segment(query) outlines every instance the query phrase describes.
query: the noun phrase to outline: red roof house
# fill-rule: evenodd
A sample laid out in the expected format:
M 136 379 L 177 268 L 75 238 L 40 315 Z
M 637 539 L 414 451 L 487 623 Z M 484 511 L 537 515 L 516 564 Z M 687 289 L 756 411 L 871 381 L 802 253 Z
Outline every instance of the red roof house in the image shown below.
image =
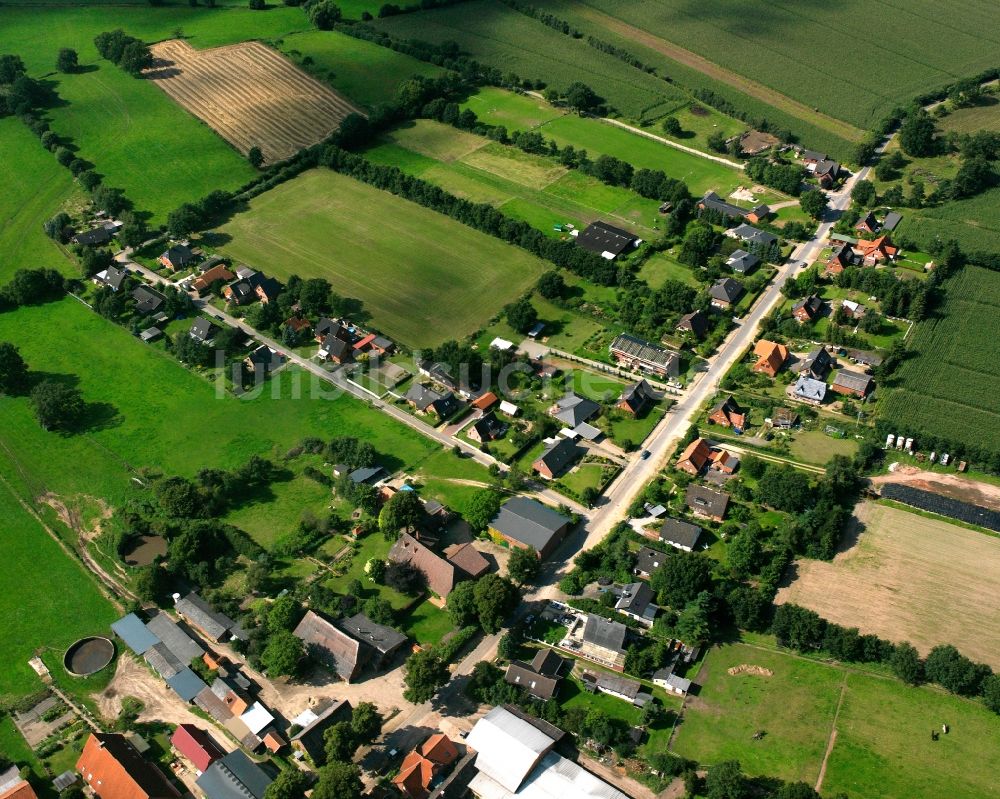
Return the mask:
M 180 724 L 176 729 L 170 739 L 171 745 L 177 752 L 191 762 L 199 772 L 204 772 L 215 761 L 222 758 L 225 754 L 207 732 L 190 724 Z
M 101 799 L 179 799 L 180 793 L 154 764 L 146 760 L 123 735 L 110 733 L 91 733 L 75 766 L 83 778 L 84 783 Z
M 407 754 L 393 782 L 402 793 L 410 799 L 425 799 L 428 795 L 435 778 L 443 769 L 459 758 L 459 754 L 453 742 L 443 732 L 432 736 L 416 749 Z
M 676 468 L 695 476 L 701 473 L 711 460 L 711 450 L 707 442 L 702 438 L 697 438 L 689 444 L 681 454 L 676 464 Z
M 894 260 L 898 253 L 898 248 L 892 245 L 891 241 L 888 236 L 881 236 L 873 240 L 859 239 L 856 246 L 860 253 L 862 261 L 865 265 L 873 265 Z

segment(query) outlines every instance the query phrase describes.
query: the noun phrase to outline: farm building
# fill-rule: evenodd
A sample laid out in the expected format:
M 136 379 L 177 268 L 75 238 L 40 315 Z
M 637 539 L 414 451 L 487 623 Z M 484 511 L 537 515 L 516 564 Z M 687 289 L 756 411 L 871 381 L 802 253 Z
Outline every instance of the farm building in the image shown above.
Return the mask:
M 803 374 L 797 379 L 793 389 L 793 397 L 798 400 L 813 405 L 821 405 L 825 399 L 827 387 L 827 385 L 824 381 L 815 379 Z
M 699 541 L 702 531 L 701 527 L 679 519 L 669 518 L 664 521 L 659 530 L 659 539 L 677 549 L 689 552 L 694 551 Z
M 748 274 L 760 263 L 760 258 L 756 255 L 745 251 L 741 249 L 736 249 L 729 257 L 725 264 L 735 273 L 743 275 Z
M 406 755 L 397 774 L 391 781 L 407 799 L 426 799 L 430 790 L 438 781 L 444 770 L 459 758 L 459 753 L 453 742 L 444 733 L 436 733 Z
M 441 599 L 446 599 L 457 583 L 471 576 L 453 562 L 438 554 L 411 535 L 403 532 L 386 555 L 389 561 L 397 563 L 409 563 L 424 574 L 429 589 Z
M 617 408 L 634 416 L 641 415 L 649 406 L 655 404 L 658 400 L 658 396 L 644 379 L 628 386 L 623 390 L 616 403 Z
M 687 487 L 685 498 L 686 505 L 694 514 L 720 522 L 724 519 L 729 503 L 729 495 L 723 492 L 716 491 L 700 485 L 693 484 Z
M 388 627 L 374 623 L 362 614 L 333 623 L 309 610 L 293 632 L 346 682 L 354 681 L 367 667 L 377 668 L 397 651 L 407 641 L 406 636 Z
M 719 214 L 725 219 L 737 220 L 746 219 L 752 222 L 760 222 L 770 214 L 770 208 L 764 204 L 760 204 L 750 209 L 740 207 L 726 201 L 713 191 L 709 191 L 698 202 L 698 209 L 703 210 L 709 210 Z
M 638 247 L 642 243 L 641 239 L 622 229 L 601 221 L 595 221 L 576 237 L 576 244 L 589 251 L 600 255 L 607 260 L 613 260 L 624 252 L 630 251 Z
M 840 369 L 833 381 L 831 387 L 835 393 L 865 399 L 874 387 L 874 382 L 871 376 L 861 373 Z
M 754 354 L 758 359 L 753 368 L 754 372 L 762 373 L 774 378 L 788 359 L 788 350 L 784 345 L 762 339 L 755 344 Z
M 677 353 L 653 345 L 641 339 L 622 333 L 614 339 L 609 348 L 610 353 L 621 366 L 629 369 L 646 371 L 664 378 L 676 378 L 679 373 L 680 358 Z
M 643 546 L 636 553 L 635 563 L 633 569 L 634 574 L 644 579 L 648 579 L 665 561 L 667 557 L 666 553 Z
M 822 312 L 824 305 L 824 300 L 815 294 L 813 294 L 795 303 L 792 308 L 792 316 L 801 324 L 808 323 L 816 320 Z
M 722 310 L 728 309 L 740 299 L 745 292 L 743 285 L 737 281 L 731 278 L 721 278 L 714 283 L 709 289 L 709 293 L 711 300 L 711 305 L 716 308 Z
M 741 432 L 746 426 L 747 412 L 740 407 L 732 395 L 728 395 L 720 401 L 710 410 L 708 418 L 710 422 L 725 427 L 730 427 Z
M 224 756 L 225 752 L 221 749 L 208 732 L 190 724 L 179 724 L 170 738 L 171 747 L 179 754 L 187 759 L 195 768 L 198 775 L 206 771 L 211 764 Z
M 675 467 L 693 476 L 700 474 L 708 465 L 711 459 L 711 449 L 705 439 L 699 437 L 686 446 L 678 458 Z
M 592 674 L 588 672 L 583 672 L 582 679 L 585 685 L 589 685 L 591 690 L 610 695 L 638 706 L 645 705 L 651 698 L 650 694 L 645 694 L 642 690 L 642 684 L 635 680 L 605 673 Z
M 682 334 L 689 334 L 697 340 L 703 339 L 708 330 L 708 319 L 704 312 L 698 309 L 681 317 L 675 329 Z
M 541 558 L 547 557 L 561 542 L 569 530 L 572 520 L 536 500 L 521 496 L 517 496 L 506 501 L 490 524 L 490 532 L 514 546 L 535 548 Z
M 90 734 L 76 765 L 85 785 L 101 799 L 178 799 L 181 795 L 156 765 L 144 759 L 132 743 L 122 734 L 97 732 Z
M 217 611 L 196 592 L 191 592 L 175 603 L 175 609 L 178 614 L 205 637 L 214 642 L 220 642 L 234 638 L 246 639 L 246 634 L 238 623 L 225 614 Z
M 882 231 L 894 231 L 902 220 L 902 215 L 896 212 L 888 212 L 885 217 L 882 223 Z
M 884 235 L 872 240 L 859 239 L 857 243 L 861 263 L 868 266 L 877 265 L 883 263 L 890 263 L 894 261 L 900 249 L 893 245 L 888 236 Z
M 675 675 L 672 670 L 673 669 L 665 668 L 655 672 L 653 676 L 653 681 L 655 685 L 664 689 L 669 693 L 680 696 L 684 696 L 689 692 L 691 684 L 691 680 Z
M 206 799 L 263 799 L 266 789 L 273 781 L 272 777 L 239 749 L 216 761 L 195 781 Z
M 340 721 L 349 721 L 351 717 L 351 704 L 346 700 L 336 700 L 330 699 L 314 708 L 309 708 L 292 720 L 292 725 L 301 728 L 291 738 L 292 747 L 310 755 L 316 763 L 325 755 L 325 731 Z

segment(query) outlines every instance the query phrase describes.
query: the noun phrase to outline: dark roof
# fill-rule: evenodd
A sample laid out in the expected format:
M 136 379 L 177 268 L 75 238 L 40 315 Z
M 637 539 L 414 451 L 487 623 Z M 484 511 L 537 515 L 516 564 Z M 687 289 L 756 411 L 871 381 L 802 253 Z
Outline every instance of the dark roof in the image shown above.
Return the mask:
M 697 525 L 681 520 L 673 518 L 667 518 L 661 526 L 659 534 L 661 539 L 669 543 L 694 549 L 697 544 L 702 532 L 701 528 Z
M 744 291 L 742 284 L 731 278 L 722 278 L 715 282 L 712 286 L 709 291 L 712 298 L 732 303 L 736 301 L 743 295 Z
M 882 224 L 882 231 L 893 231 L 902 220 L 901 214 L 894 212 L 888 212 L 886 215 Z
M 841 166 L 838 162 L 829 159 L 825 159 L 818 162 L 815 167 L 814 174 L 822 176 L 828 174 L 833 177 L 836 178 L 839 174 Z
M 203 690 L 208 686 L 190 667 L 186 667 L 165 681 L 185 702 L 190 702 Z
M 550 676 L 559 674 L 566 665 L 566 661 L 562 658 L 552 649 L 545 647 L 538 650 L 531 662 L 531 669 L 537 673 Z
M 545 449 L 538 457 L 535 462 L 544 464 L 553 475 L 561 472 L 578 458 L 582 451 L 571 439 L 561 438 Z
M 700 205 L 717 212 L 727 217 L 734 218 L 743 218 L 748 214 L 746 210 L 723 200 L 718 194 L 713 191 L 708 191 L 699 202 Z
M 586 620 L 583 632 L 584 641 L 606 649 L 620 653 L 624 651 L 624 642 L 627 630 L 624 624 L 606 619 L 592 614 L 588 614 Z
M 81 760 L 88 754 L 95 755 L 95 750 L 103 750 L 105 757 L 95 756 L 95 762 L 87 760 L 88 766 L 95 767 L 94 776 L 105 781 L 105 787 L 122 787 L 120 780 L 123 775 L 108 768 L 108 761 L 104 758 L 109 758 L 115 762 L 145 795 L 152 797 L 172 797 L 180 795 L 159 768 L 144 758 L 125 736 L 120 734 L 95 732 L 88 741 Z
M 870 211 L 859 219 L 855 226 L 856 228 L 860 228 L 863 224 L 873 231 L 878 229 L 879 225 L 876 217 L 873 211 Z
M 339 628 L 354 638 L 383 655 L 390 654 L 408 641 L 407 636 L 390 627 L 376 623 L 360 612 L 359 614 L 335 622 Z
M 228 286 L 231 292 L 232 298 L 239 304 L 248 299 L 256 298 L 256 293 L 250 283 L 244 278 L 233 283 Z
M 585 249 L 598 254 L 610 253 L 615 257 L 627 249 L 636 245 L 640 240 L 632 234 L 622 229 L 601 221 L 595 221 L 576 237 L 576 243 Z
M 366 483 L 377 477 L 381 477 L 386 471 L 380 466 L 373 466 L 371 467 L 361 467 L 351 472 L 348 476 L 351 481 L 356 484 Z
M 459 401 L 452 392 L 449 391 L 432 402 L 430 407 L 440 419 L 445 419 L 456 413 L 459 408 Z
M 854 391 L 858 391 L 866 394 L 871 388 L 873 381 L 872 376 L 843 369 L 837 373 L 832 386 L 845 388 Z
M 504 535 L 533 547 L 540 552 L 550 544 L 553 539 L 572 520 L 536 500 L 522 496 L 516 496 L 504 503 L 496 517 L 491 521 L 490 526 Z
M 661 366 L 670 371 L 676 370 L 678 359 L 677 353 L 658 347 L 636 337 L 624 333 L 619 335 L 614 339 L 609 348 L 610 352 L 619 352 L 631 357 L 635 358 Z
M 456 543 L 443 550 L 447 560 L 463 572 L 474 578 L 484 574 L 490 567 L 490 562 L 470 543 Z
M 529 665 L 519 661 L 512 661 L 507 668 L 504 678 L 507 683 L 521 687 L 530 695 L 543 700 L 551 699 L 556 693 L 560 682 L 559 678 L 554 678 L 537 673 Z
M 266 345 L 262 344 L 250 353 L 248 359 L 254 368 L 260 366 L 266 371 L 275 369 L 282 365 L 285 361 L 285 357 L 281 354 L 272 350 Z
M 853 349 L 847 352 L 848 358 L 860 364 L 875 366 L 882 364 L 882 357 L 876 353 Z
M 316 718 L 311 722 L 305 726 L 290 739 L 294 742 L 301 740 L 309 736 L 315 731 L 322 728 L 327 727 L 332 717 L 338 718 L 349 713 L 351 707 L 348 700 L 342 699 L 340 700 L 329 700 L 322 710 L 316 713 Z
M 642 685 L 638 681 L 627 678 L 623 676 L 604 672 L 597 673 L 595 683 L 598 688 L 626 697 L 631 700 L 635 700 L 642 689 Z
M 364 663 L 363 654 L 360 641 L 349 635 L 329 621 L 309 610 L 294 630 L 294 634 L 302 640 L 311 651 L 318 651 L 319 659 L 334 669 L 341 678 L 351 681 Z
M 657 569 L 664 564 L 668 556 L 663 552 L 644 546 L 636 552 L 635 570 L 644 574 L 651 574 Z
M 741 249 L 737 249 L 732 253 L 727 261 L 727 265 L 735 271 L 742 274 L 751 271 L 760 261 L 759 257 L 755 254 L 749 253 Z
M 402 532 L 387 554 L 388 560 L 398 563 L 409 563 L 423 573 L 431 591 L 440 597 L 446 598 L 463 575 L 457 575 L 455 565 L 439 555 L 412 536 Z
M 826 160 L 827 157 L 825 153 L 806 149 L 802 151 L 801 156 L 803 160 L 807 160 L 819 162 L 820 161 Z
M 742 240 L 767 245 L 777 242 L 778 237 L 766 231 L 761 230 L 745 223 L 734 228 L 730 231 L 733 235 Z
M 332 357 L 341 360 L 346 356 L 352 353 L 352 347 L 350 343 L 337 335 L 330 333 L 324 337 L 321 347 L 327 353 L 328 357 Z
M 713 516 L 723 517 L 728 506 L 729 500 L 729 495 L 723 492 L 717 492 L 700 485 L 692 484 L 687 488 L 686 497 L 686 505 L 693 510 Z
M 103 272 L 103 277 L 98 278 L 103 284 L 117 291 L 128 274 L 126 269 L 113 266 L 108 266 Z
M 699 339 L 703 337 L 707 331 L 708 327 L 708 320 L 704 312 L 698 309 L 681 317 L 676 329 L 689 330 Z
M 433 403 L 442 398 L 444 395 L 432 388 L 418 383 L 413 383 L 403 398 L 412 403 L 417 409 L 423 411 L 430 407 Z
M 833 365 L 833 359 L 824 347 L 819 347 L 808 354 L 803 360 L 800 369 L 800 373 L 809 373 L 820 377 L 826 374 Z
M 165 297 L 159 293 L 145 286 L 140 286 L 133 290 L 131 297 L 136 300 L 136 307 L 139 312 L 144 314 L 156 311 L 165 301 Z
M 111 238 L 111 232 L 103 226 L 99 226 L 79 233 L 73 236 L 73 241 L 78 244 L 86 246 L 90 246 L 102 244 L 108 242 Z
M 567 426 L 573 428 L 593 417 L 600 409 L 600 405 L 592 400 L 573 394 L 568 394 L 556 402 L 552 415 Z
M 490 411 L 478 420 L 472 425 L 481 439 L 485 440 L 502 434 L 507 426 L 497 418 L 494 412 Z
M 176 611 L 187 619 L 211 638 L 217 641 L 223 638 L 226 634 L 239 629 L 238 623 L 223 613 L 217 611 L 196 592 L 191 592 L 176 602 L 175 607 Z
M 191 249 L 186 245 L 182 244 L 176 244 L 167 249 L 161 257 L 166 257 L 172 264 L 182 266 L 194 260 L 195 256 Z
M 641 616 L 653 600 L 653 593 L 648 583 L 643 581 L 633 583 L 623 586 L 619 600 L 614 608 L 619 611 Z
M 191 660 L 204 654 L 204 649 L 182 629 L 165 613 L 161 611 L 147 623 L 147 629 L 156 636 L 183 664 L 187 665 Z
M 641 410 L 647 403 L 656 402 L 658 397 L 646 380 L 643 379 L 635 383 L 631 384 L 624 389 L 618 399 L 618 403 L 625 403 L 635 411 Z
M 814 294 L 802 299 L 793 305 L 792 311 L 794 313 L 800 310 L 804 310 L 811 320 L 815 318 L 822 310 L 824 302 L 818 295 Z
M 262 799 L 267 788 L 274 781 L 262 768 L 252 761 L 240 750 L 235 750 L 221 759 L 214 762 L 195 782 L 205 795 L 206 799 Z
M 183 670 L 186 666 L 164 643 L 160 642 L 146 650 L 143 657 L 154 671 L 166 680 Z
M 259 290 L 270 300 L 278 296 L 281 290 L 281 284 L 275 279 L 258 272 L 246 279 L 255 290 Z
M 159 643 L 159 639 L 148 629 L 143 621 L 134 613 L 130 613 L 111 624 L 111 628 L 126 644 L 135 654 L 142 655 L 153 646 Z
M 218 328 L 208 319 L 201 317 L 193 322 L 189 332 L 190 337 L 198 341 L 205 342 L 211 338 L 213 334 L 213 330 Z

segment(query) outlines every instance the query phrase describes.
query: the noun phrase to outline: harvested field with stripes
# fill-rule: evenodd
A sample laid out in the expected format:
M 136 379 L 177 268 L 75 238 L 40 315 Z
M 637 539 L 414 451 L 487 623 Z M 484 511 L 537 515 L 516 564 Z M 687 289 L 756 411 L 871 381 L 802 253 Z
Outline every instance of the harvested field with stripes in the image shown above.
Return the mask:
M 183 40 L 168 40 L 151 47 L 156 64 L 144 74 L 180 105 L 203 121 L 245 155 L 254 145 L 260 148 L 267 163 L 284 160 L 303 148 L 320 141 L 336 129 L 342 119 L 357 109 L 343 97 L 299 69 L 279 54 L 259 42 L 248 42 L 205 50 L 196 50 Z

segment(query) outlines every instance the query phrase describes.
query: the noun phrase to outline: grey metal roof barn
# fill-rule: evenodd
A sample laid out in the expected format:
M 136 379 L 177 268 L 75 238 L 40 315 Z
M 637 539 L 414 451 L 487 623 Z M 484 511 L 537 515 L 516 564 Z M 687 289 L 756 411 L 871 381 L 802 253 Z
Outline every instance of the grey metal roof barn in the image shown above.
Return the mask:
M 217 611 L 196 592 L 192 592 L 175 602 L 176 611 L 209 638 L 217 642 L 223 640 L 228 634 L 238 638 L 245 637 L 245 633 L 235 621 L 225 614 Z
M 144 622 L 134 613 L 130 613 L 111 624 L 111 628 L 135 654 L 142 655 L 149 649 L 161 641 L 146 627 Z
M 190 702 L 203 690 L 208 686 L 203 681 L 190 667 L 186 667 L 179 672 L 166 680 L 167 684 L 185 701 Z
M 262 799 L 267 788 L 274 781 L 263 769 L 252 761 L 241 750 L 235 750 L 214 763 L 195 781 L 207 799 Z
M 204 649 L 185 632 L 165 613 L 161 611 L 146 624 L 147 629 L 159 639 L 181 663 L 186 665 L 194 658 L 201 657 L 204 653 Z
M 498 514 L 491 523 L 491 527 L 504 535 L 533 547 L 540 552 L 550 543 L 571 520 L 565 516 L 535 500 L 528 497 L 518 496 L 510 499 L 502 506 Z

